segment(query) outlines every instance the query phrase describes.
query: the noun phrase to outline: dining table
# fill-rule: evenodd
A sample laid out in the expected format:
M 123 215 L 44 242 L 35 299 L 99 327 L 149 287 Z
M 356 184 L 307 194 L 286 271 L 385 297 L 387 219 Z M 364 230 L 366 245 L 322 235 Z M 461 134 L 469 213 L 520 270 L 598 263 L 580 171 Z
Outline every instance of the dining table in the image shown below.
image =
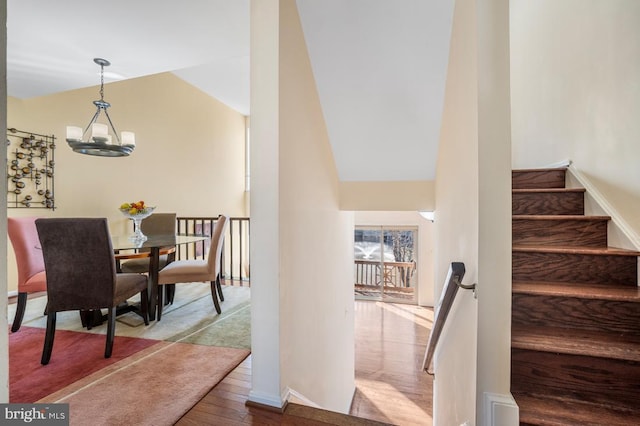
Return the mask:
M 211 237 L 207 235 L 164 234 L 150 234 L 143 240 L 132 238 L 132 235 L 112 235 L 111 239 L 114 252 L 116 256 L 120 256 L 122 251 L 138 251 L 142 249 L 148 250 L 149 262 L 149 300 L 147 301 L 149 308 L 149 320 L 155 321 L 159 287 L 158 283 L 159 263 L 160 255 L 163 250 L 185 244 L 201 242 L 206 240 Z

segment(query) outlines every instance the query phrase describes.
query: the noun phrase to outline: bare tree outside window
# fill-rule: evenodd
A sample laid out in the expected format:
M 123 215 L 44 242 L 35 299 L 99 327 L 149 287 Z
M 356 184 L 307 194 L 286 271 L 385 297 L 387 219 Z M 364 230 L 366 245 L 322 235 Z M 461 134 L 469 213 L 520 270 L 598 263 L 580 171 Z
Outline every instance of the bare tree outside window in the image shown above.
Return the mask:
M 380 300 L 416 302 L 416 241 L 417 229 L 385 227 L 357 227 L 354 236 L 355 278 L 355 288 L 357 297 Z

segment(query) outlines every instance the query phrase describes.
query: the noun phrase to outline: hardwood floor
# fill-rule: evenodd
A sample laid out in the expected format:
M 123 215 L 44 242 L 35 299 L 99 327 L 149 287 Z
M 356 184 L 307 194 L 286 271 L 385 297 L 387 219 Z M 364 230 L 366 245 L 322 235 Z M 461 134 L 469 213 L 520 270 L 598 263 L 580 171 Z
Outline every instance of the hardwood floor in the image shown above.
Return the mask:
M 382 303 L 370 301 L 355 301 L 355 363 L 356 389 L 350 415 L 385 423 L 404 426 L 432 424 L 432 377 L 420 370 L 433 318 L 433 310 L 411 305 Z M 328 413 L 323 419 L 304 417 L 299 412 L 293 413 L 289 409 L 282 414 L 245 405 L 251 386 L 251 356 L 242 363 L 185 415 L 177 424 L 182 426 L 193 425 L 283 425 L 374 424 L 365 420 L 355 424 L 356 419 L 339 420 Z

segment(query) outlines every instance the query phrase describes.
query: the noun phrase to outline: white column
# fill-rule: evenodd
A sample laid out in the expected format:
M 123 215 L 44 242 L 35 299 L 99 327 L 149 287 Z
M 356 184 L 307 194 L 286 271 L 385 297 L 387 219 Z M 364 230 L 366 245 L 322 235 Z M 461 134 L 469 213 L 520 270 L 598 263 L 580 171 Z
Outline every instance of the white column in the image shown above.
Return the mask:
M 280 323 L 279 258 L 280 254 L 279 229 L 279 71 L 279 0 L 251 0 L 251 71 L 250 75 L 251 95 L 251 176 L 252 182 L 250 199 L 251 211 L 251 237 L 252 361 L 252 387 L 248 401 L 280 408 L 284 403 L 280 363 Z

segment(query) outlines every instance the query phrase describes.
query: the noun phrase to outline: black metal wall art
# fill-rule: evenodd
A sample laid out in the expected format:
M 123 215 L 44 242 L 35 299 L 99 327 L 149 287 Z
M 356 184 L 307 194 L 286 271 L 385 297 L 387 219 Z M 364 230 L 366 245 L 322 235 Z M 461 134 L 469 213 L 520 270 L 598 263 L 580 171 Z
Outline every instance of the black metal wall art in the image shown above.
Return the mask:
M 10 127 L 7 132 L 7 208 L 42 208 L 55 209 L 54 194 L 54 173 L 55 163 L 54 159 L 55 143 L 55 135 L 44 135 L 18 130 Z

